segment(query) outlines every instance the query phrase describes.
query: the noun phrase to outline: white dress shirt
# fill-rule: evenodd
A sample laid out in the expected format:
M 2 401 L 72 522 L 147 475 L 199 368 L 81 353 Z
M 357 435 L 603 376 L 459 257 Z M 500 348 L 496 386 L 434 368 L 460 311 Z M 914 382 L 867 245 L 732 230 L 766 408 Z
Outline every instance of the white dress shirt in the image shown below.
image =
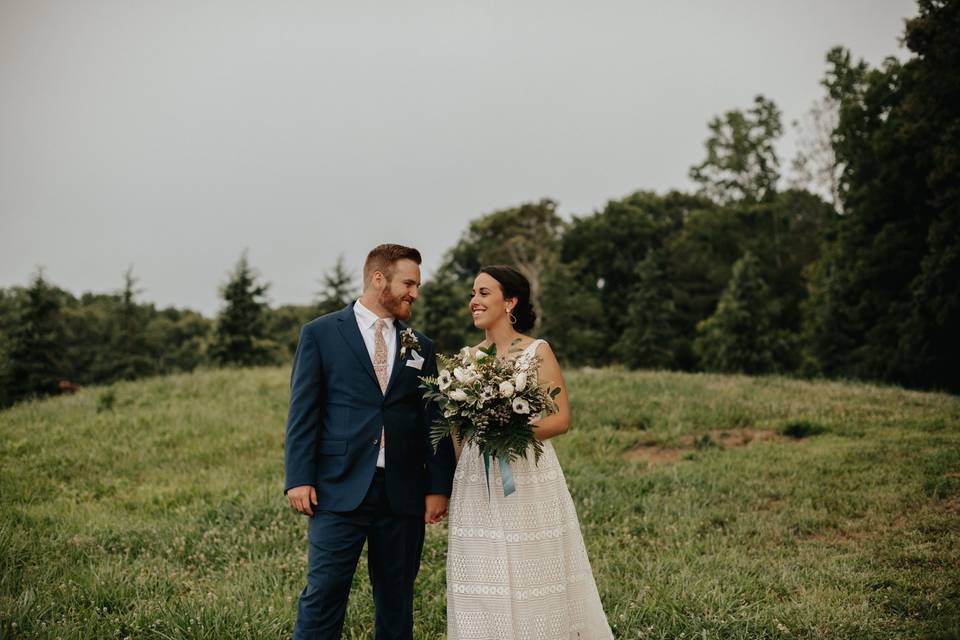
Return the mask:
M 359 329 L 362 336 L 372 363 L 374 359 L 375 349 L 375 322 L 380 319 L 378 315 L 363 305 L 358 298 L 354 306 L 354 310 Z M 383 335 L 387 345 L 387 384 L 389 384 L 396 352 L 396 329 L 393 317 L 384 317 Z M 385 446 L 380 448 L 376 465 L 378 467 L 385 468 Z

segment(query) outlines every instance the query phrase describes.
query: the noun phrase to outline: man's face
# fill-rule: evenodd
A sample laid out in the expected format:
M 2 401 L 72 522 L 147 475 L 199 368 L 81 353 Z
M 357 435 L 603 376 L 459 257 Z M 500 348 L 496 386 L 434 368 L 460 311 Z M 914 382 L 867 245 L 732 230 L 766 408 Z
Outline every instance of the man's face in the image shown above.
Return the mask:
M 393 264 L 392 277 L 387 283 L 385 288 L 380 292 L 379 302 L 392 316 L 400 320 L 408 320 L 412 312 L 412 304 L 419 297 L 420 277 L 420 268 L 414 261 L 407 259 L 401 259 Z

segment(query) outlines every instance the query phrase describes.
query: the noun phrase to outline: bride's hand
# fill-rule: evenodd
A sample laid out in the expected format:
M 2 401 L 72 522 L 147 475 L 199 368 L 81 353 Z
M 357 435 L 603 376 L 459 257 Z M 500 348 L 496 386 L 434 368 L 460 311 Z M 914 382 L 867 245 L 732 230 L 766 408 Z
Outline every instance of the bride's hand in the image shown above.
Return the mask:
M 425 498 L 425 506 L 424 521 L 428 524 L 434 524 L 438 523 L 446 516 L 448 507 L 449 499 L 446 495 L 438 494 L 428 494 Z

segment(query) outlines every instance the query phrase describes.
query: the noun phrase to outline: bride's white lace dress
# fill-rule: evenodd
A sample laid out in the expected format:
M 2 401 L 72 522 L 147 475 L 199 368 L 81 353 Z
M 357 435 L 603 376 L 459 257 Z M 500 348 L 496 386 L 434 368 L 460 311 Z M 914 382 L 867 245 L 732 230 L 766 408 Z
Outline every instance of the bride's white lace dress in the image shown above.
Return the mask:
M 504 498 L 499 465 L 491 460 L 489 497 L 482 456 L 477 448 L 468 444 L 462 452 L 455 473 L 449 511 L 449 541 L 447 561 L 447 602 L 448 640 L 556 640 L 612 638 L 589 563 L 574 506 L 552 444 L 546 440 L 538 466 L 530 449 L 526 458 L 511 463 L 517 491 Z M 534 351 L 542 341 L 536 340 L 526 348 Z

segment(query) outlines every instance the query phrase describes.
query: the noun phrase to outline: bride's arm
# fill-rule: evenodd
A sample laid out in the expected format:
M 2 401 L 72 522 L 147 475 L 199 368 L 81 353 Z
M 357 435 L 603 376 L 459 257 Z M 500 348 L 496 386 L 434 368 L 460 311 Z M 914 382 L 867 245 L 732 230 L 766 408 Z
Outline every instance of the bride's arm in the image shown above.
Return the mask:
M 551 387 L 560 387 L 560 393 L 554 398 L 559 411 L 541 418 L 537 418 L 530 421 L 535 425 L 534 434 L 537 439 L 542 441 L 552 437 L 566 433 L 569 427 L 569 399 L 559 363 L 549 344 L 544 342 L 537 347 L 537 353 L 541 358 L 538 376 L 540 384 L 547 384 Z

